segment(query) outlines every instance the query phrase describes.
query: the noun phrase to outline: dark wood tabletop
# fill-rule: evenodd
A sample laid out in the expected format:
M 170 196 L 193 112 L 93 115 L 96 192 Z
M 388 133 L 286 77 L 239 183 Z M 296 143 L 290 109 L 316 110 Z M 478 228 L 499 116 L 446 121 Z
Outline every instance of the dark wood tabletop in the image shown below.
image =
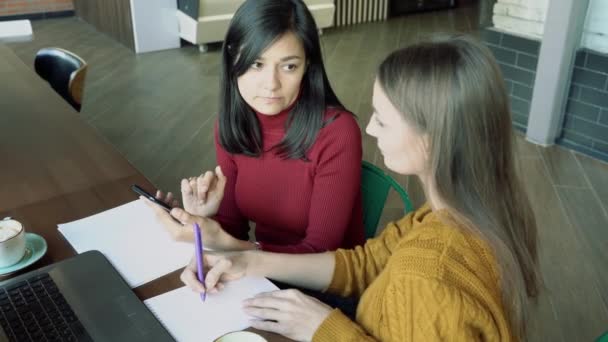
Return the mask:
M 0 43 L 0 218 L 10 216 L 23 223 L 27 231 L 42 235 L 49 246 L 46 255 L 39 261 L 27 268 L 0 279 L 3 280 L 75 255 L 75 251 L 58 231 L 57 224 L 83 218 L 136 199 L 136 195 L 130 189 L 130 185 L 136 183 L 148 190 L 155 190 L 154 186 L 115 149 L 80 117 L 78 113 L 17 57 L 10 48 Z M 180 270 L 138 287 L 134 290 L 138 297 L 143 300 L 183 286 L 178 277 Z M 270 341 L 290 341 L 285 338 L 274 334 L 256 331 Z

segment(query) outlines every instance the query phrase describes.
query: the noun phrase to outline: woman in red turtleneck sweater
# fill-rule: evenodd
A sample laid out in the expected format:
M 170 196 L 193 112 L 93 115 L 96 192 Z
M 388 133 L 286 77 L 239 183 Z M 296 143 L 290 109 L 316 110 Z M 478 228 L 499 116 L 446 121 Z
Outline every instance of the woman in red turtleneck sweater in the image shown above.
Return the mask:
M 205 247 L 226 250 L 260 249 L 288 253 L 311 253 L 353 247 L 364 242 L 360 187 L 362 149 L 360 129 L 353 115 L 344 109 L 329 84 L 323 64 L 317 29 L 312 15 L 301 0 L 279 0 L 256 1 L 248 0 L 238 9 L 227 32 L 222 53 L 220 112 L 215 131 L 216 156 L 220 168 L 194 179 L 182 180 L 182 193 L 186 212 L 206 218 L 202 225 Z M 168 215 L 158 212 L 166 226 L 179 239 L 192 241 L 192 230 L 171 221 Z M 249 221 L 255 222 L 256 243 L 248 241 Z M 179 219 L 187 213 L 176 207 L 170 214 Z M 221 205 L 214 195 L 223 191 Z
M 247 240 L 249 228 L 248 221 L 256 222 L 255 235 L 262 250 L 291 253 L 309 253 L 353 247 L 363 242 L 363 232 L 360 191 L 361 137 L 359 128 L 352 115 L 341 109 L 327 109 L 323 121 L 331 121 L 326 127 L 322 128 L 307 154 L 308 161 L 297 159 L 285 160 L 272 149 L 285 137 L 285 126 L 291 106 L 274 115 L 269 115 L 255 111 L 262 135 L 263 151 L 259 157 L 228 153 L 222 146 L 216 129 L 216 149 L 217 161 L 227 179 L 223 201 L 215 218 L 226 231 L 238 239 Z

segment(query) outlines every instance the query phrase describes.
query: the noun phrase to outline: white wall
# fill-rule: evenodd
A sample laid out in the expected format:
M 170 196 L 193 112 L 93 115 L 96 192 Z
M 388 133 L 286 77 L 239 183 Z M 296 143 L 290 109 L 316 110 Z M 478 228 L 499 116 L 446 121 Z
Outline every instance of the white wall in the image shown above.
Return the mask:
M 590 3 L 585 23 L 581 45 L 587 48 L 605 53 L 608 53 L 608 1 L 604 0 L 590 0 Z
M 550 0 L 499 0 L 494 4 L 493 14 L 493 23 L 496 28 L 509 32 L 534 38 L 541 39 L 544 29 L 544 22 L 546 17 L 548 5 Z M 581 41 L 581 46 L 604 53 L 608 53 L 608 1 L 604 0 L 590 0 L 587 17 L 585 22 L 583 35 Z
M 505 31 L 536 38 L 542 37 L 547 9 L 549 0 L 499 0 L 494 4 L 493 17 L 493 22 L 495 27 Z

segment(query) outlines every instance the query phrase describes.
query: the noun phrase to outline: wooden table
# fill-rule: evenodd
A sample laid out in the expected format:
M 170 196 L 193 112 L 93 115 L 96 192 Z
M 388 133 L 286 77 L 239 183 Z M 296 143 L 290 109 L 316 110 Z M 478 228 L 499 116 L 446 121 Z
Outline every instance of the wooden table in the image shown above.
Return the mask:
M 76 254 L 74 250 L 58 231 L 57 224 L 80 219 L 138 198 L 128 187 L 135 182 L 150 190 L 154 189 L 153 185 L 91 127 L 80 118 L 78 113 L 29 68 L 7 47 L 0 43 L 0 218 L 10 216 L 22 222 L 27 230 L 43 236 L 48 245 L 47 253 L 41 260 L 28 268 L 9 276 L 10 277 L 65 259 Z M 138 297 L 143 300 L 182 286 L 178 277 L 180 270 L 164 276 L 134 290 Z M 290 341 L 285 338 L 274 334 L 256 331 L 271 341 Z

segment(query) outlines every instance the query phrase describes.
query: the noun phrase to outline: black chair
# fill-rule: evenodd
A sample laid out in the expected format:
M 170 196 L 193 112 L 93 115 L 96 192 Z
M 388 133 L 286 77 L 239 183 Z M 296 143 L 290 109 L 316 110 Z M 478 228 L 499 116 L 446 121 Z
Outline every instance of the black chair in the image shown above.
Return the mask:
M 84 83 L 87 70 L 87 65 L 85 61 L 74 53 L 58 48 L 43 48 L 36 53 L 35 63 L 35 71 L 44 79 L 50 83 L 51 87 L 78 111 L 80 112 L 83 95 Z

